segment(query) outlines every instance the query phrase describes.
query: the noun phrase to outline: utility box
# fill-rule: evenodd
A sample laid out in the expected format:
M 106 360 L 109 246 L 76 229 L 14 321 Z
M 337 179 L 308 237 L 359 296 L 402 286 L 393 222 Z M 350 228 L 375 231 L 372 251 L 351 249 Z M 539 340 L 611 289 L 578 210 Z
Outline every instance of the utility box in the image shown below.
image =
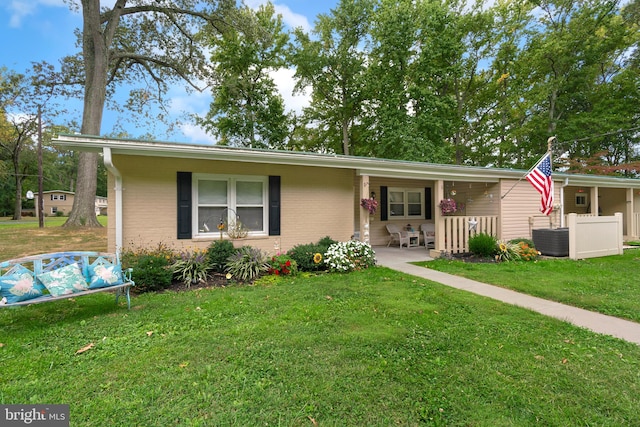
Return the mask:
M 536 229 L 532 230 L 532 237 L 535 247 L 542 255 L 558 257 L 565 257 L 569 256 L 569 228 L 548 229 Z

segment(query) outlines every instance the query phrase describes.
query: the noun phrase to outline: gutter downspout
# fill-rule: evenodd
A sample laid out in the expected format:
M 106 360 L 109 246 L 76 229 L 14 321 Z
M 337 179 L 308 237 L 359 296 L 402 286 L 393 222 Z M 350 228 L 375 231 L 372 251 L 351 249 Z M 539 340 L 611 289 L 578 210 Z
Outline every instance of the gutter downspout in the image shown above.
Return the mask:
M 114 166 L 110 147 L 103 147 L 103 153 L 105 168 L 115 177 L 115 199 L 116 197 L 115 206 L 115 252 L 119 257 L 123 244 L 122 210 L 122 193 L 123 189 L 122 184 L 122 177 L 118 169 Z
M 561 205 L 560 212 L 561 217 L 560 218 L 560 228 L 565 227 L 565 210 L 564 212 L 565 207 L 564 202 L 564 189 L 569 183 L 569 179 L 565 178 L 564 182 L 560 190 Z

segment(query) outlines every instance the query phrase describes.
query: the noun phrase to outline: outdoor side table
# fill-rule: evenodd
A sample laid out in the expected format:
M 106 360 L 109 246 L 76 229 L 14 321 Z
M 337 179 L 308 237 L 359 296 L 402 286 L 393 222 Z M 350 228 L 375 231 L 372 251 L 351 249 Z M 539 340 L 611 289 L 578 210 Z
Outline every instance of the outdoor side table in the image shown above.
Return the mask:
M 420 234 L 418 231 L 407 231 L 407 234 L 409 238 L 409 243 L 408 247 L 417 247 L 419 246 L 419 242 Z

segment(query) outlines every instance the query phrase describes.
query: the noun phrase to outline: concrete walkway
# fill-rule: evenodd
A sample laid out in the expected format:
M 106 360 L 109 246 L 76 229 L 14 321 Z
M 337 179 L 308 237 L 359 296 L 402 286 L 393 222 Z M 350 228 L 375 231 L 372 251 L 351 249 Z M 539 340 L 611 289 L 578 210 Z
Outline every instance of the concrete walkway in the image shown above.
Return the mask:
M 526 308 L 573 324 L 599 333 L 613 336 L 640 345 L 640 323 L 633 322 L 550 301 L 516 292 L 496 286 L 490 285 L 430 269 L 409 264 L 415 261 L 425 261 L 430 259 L 424 247 L 400 249 L 396 247 L 374 247 L 378 264 L 401 272 L 420 277 L 452 287 L 488 297 L 510 304 Z

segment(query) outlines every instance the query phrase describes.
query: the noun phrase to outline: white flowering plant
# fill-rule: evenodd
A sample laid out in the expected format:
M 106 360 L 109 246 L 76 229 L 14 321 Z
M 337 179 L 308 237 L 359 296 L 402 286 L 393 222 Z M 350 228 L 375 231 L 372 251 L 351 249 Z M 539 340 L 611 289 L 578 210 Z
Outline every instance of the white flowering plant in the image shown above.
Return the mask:
M 369 244 L 358 241 L 352 240 L 347 242 L 339 242 L 331 245 L 328 249 L 324 256 L 324 261 L 327 265 L 330 271 L 335 272 L 348 272 L 372 267 L 376 264 L 375 253 Z

